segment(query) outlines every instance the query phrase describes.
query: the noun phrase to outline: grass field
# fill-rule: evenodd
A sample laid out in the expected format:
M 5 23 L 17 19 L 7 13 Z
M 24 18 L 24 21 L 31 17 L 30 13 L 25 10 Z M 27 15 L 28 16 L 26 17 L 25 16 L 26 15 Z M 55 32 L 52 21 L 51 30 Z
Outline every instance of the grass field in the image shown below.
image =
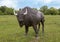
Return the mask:
M 31 26 L 29 29 L 28 35 L 29 36 L 25 37 L 24 32 L 25 31 L 24 27 L 20 28 L 22 27 L 19 27 L 18 22 L 15 16 L 11 15 L 0 15 L 0 42 L 60 42 L 60 16 L 58 15 L 45 15 L 45 29 L 44 36 L 42 36 L 42 30 L 40 29 L 39 35 L 39 39 L 38 40 L 34 38 L 35 33 L 33 29 L 32 28 Z

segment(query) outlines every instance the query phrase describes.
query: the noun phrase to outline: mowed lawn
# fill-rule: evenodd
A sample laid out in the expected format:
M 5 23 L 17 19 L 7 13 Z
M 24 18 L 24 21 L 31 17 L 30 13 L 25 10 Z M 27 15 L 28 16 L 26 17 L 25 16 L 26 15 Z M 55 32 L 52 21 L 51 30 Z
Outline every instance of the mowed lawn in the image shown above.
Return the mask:
M 24 33 L 25 30 L 23 26 L 22 28 L 20 27 L 19 26 L 16 16 L 10 15 L 0 15 L 0 42 L 60 42 L 60 16 L 58 15 L 45 15 L 45 26 L 44 30 L 45 28 L 44 35 L 43 37 L 42 34 L 42 30 L 41 29 L 43 28 L 40 28 L 39 34 L 39 38 L 37 39 L 34 37 L 35 33 L 32 27 L 29 28 L 28 36 L 27 37 L 24 35 L 25 31 Z M 42 27 L 42 26 L 41 25 L 41 27 Z

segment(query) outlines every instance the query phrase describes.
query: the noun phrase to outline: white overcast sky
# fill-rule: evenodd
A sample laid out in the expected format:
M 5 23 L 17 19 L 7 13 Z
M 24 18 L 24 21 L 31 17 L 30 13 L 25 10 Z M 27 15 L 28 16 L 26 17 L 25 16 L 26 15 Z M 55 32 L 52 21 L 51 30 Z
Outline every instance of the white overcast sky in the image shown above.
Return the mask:
M 51 7 L 60 8 L 60 0 L 0 0 L 0 6 L 4 6 L 11 7 L 17 9 L 22 8 L 26 6 L 32 7 L 35 8 L 40 8 L 41 6 L 48 5 L 46 6 Z

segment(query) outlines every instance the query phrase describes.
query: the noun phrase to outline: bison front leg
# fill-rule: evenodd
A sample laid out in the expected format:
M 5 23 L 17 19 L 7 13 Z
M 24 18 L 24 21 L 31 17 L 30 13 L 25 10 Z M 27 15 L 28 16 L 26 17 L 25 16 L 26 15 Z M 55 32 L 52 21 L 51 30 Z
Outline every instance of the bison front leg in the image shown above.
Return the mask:
M 35 37 L 38 37 L 37 25 L 33 25 L 33 28 L 36 34 Z
M 42 32 L 44 35 L 44 21 L 41 21 L 42 27 Z
M 27 37 L 28 31 L 28 26 L 25 26 L 25 34 Z
M 38 25 L 38 32 L 39 34 L 40 26 L 40 22 Z

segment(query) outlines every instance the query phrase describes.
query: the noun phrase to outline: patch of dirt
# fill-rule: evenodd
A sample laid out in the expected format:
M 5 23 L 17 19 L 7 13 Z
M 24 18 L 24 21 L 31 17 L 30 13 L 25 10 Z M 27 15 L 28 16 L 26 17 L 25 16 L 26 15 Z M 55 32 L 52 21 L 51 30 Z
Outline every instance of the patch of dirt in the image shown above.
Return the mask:
M 35 37 L 29 42 L 39 42 L 39 37 Z

